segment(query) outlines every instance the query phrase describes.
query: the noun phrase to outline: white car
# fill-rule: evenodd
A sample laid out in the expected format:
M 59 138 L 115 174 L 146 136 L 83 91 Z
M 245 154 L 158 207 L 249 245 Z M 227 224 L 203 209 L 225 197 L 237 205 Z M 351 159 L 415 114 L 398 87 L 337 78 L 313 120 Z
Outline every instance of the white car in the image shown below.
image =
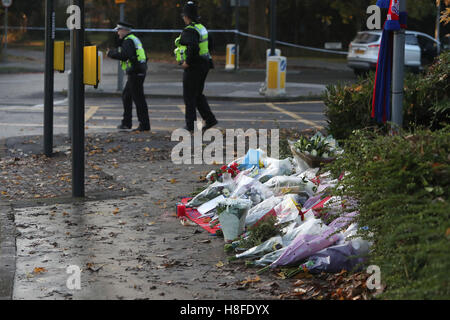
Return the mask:
M 375 70 L 378 58 L 378 54 L 381 41 L 381 31 L 363 31 L 358 33 L 355 39 L 350 43 L 347 58 L 348 66 L 354 70 L 355 74 L 359 75 L 369 70 Z M 434 58 L 439 54 L 440 48 L 440 43 L 430 36 L 421 32 L 411 31 L 406 31 L 405 46 L 405 66 L 411 68 L 415 73 L 424 68 L 423 66 L 433 62 Z

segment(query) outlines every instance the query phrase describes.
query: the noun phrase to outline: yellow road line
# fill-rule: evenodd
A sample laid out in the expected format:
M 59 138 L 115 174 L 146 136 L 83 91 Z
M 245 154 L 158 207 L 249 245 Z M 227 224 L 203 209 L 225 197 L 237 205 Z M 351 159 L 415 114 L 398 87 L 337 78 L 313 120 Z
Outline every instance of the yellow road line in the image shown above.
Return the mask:
M 266 103 L 267 106 L 271 108 L 289 116 L 297 120 L 297 122 L 300 122 L 311 126 L 317 129 L 323 129 L 323 126 L 319 126 L 314 122 L 303 118 L 295 113 L 291 112 L 280 107 L 276 106 L 272 103 Z
M 90 107 L 88 111 L 85 114 L 85 122 L 88 122 L 90 118 L 94 116 L 94 114 L 98 111 L 99 107 L 95 106 L 91 106 L 93 107 Z
M 323 101 L 315 100 L 311 100 L 313 101 L 298 101 L 282 102 L 278 102 L 275 104 L 287 105 L 304 104 L 323 104 Z
M 185 114 L 185 106 L 183 105 L 177 105 L 178 109 L 184 114 Z

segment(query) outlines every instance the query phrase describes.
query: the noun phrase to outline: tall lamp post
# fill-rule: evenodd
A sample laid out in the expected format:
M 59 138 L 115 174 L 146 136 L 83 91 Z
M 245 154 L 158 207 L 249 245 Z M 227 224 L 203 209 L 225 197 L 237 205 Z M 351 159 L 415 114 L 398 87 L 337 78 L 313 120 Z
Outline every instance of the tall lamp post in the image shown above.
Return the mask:
M 397 128 L 402 128 L 403 124 L 403 107 L 404 85 L 404 75 L 405 53 L 405 29 L 401 28 L 399 30 L 394 32 L 393 64 L 392 93 L 392 121 Z M 406 0 L 400 0 L 400 13 L 406 12 Z
M 6 56 L 7 43 L 8 35 L 8 9 L 12 4 L 12 0 L 2 0 L 2 5 L 3 5 L 5 9 L 4 24 L 4 40 L 5 58 Z
M 276 0 L 271 0 L 270 11 L 271 9 L 271 22 L 270 26 L 271 32 L 271 42 L 270 40 L 271 46 L 270 56 L 275 56 L 276 54 L 276 32 L 277 30 L 276 25 L 277 21 L 276 12 Z
M 73 105 L 72 128 L 72 196 L 76 198 L 80 198 L 85 196 L 84 184 L 85 168 L 84 146 L 85 134 L 85 125 L 84 121 L 85 103 L 84 73 L 83 69 L 84 61 L 84 42 L 85 20 L 85 15 L 84 0 L 72 0 L 73 4 L 79 7 L 80 11 L 80 29 L 71 29 L 71 63 L 72 79 Z

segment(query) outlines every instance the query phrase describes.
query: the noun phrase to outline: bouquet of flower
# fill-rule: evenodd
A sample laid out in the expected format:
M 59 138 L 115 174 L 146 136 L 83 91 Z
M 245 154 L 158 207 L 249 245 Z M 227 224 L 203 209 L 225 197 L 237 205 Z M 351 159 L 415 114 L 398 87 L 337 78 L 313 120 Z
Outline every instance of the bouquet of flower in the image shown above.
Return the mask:
M 229 241 L 233 240 L 237 238 L 244 232 L 245 224 L 245 219 L 248 211 L 252 205 L 251 201 L 247 199 L 236 199 L 228 198 L 218 203 L 217 212 L 222 229 L 224 235 L 225 241 Z
M 333 147 L 329 139 L 325 139 L 322 135 L 316 135 L 310 139 L 308 139 L 303 136 L 296 142 L 294 143 L 294 147 L 297 152 L 307 154 L 305 155 L 310 155 L 314 157 L 325 158 L 331 158 L 335 156 L 336 151 Z
M 229 179 L 224 181 L 223 183 L 217 181 L 213 183 L 187 203 L 186 207 L 198 207 L 203 204 L 221 195 L 228 197 L 234 189 L 234 184 L 233 180 Z
M 337 142 L 332 136 L 325 137 L 319 132 L 309 139 L 302 137 L 296 142 L 289 141 L 290 147 L 291 145 L 291 150 L 296 160 L 302 160 L 311 167 L 319 167 L 321 163 L 328 163 L 334 161 L 337 155 L 343 152 L 343 150 L 339 149 Z
M 225 173 L 229 173 L 233 179 L 234 178 L 241 172 L 239 171 L 237 162 L 233 162 L 232 164 L 228 166 L 226 165 L 222 166 L 219 171 L 214 171 L 216 170 L 211 171 L 206 177 L 207 180 L 213 182 L 219 181 L 223 181 L 223 178 L 222 178 Z

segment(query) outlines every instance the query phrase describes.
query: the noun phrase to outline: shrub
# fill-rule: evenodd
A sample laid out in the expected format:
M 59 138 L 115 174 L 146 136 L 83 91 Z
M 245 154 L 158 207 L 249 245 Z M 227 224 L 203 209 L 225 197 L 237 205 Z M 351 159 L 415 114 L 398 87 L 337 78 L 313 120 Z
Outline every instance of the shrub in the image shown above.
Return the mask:
M 450 69 L 450 52 L 445 52 L 439 56 L 435 63 L 423 74 L 416 75 L 412 74 L 405 74 L 405 87 L 403 108 L 404 120 L 404 128 L 409 129 L 419 126 L 423 126 L 435 129 L 441 128 L 449 123 L 450 107 L 449 93 Z M 328 118 L 328 132 L 340 140 L 349 137 L 353 130 L 375 126 L 381 128 L 386 126 L 376 124 L 371 117 L 374 77 L 374 73 L 370 73 L 366 79 L 359 78 L 356 84 L 350 85 L 341 84 L 328 86 L 324 98 L 326 108 L 325 113 Z
M 432 132 L 418 128 L 414 134 L 402 134 L 395 136 L 385 136 L 365 131 L 358 131 L 346 141 L 344 154 L 333 163 L 326 168 L 338 175 L 343 171 L 349 172 L 335 191 L 335 195 L 347 195 L 357 200 L 360 212 L 358 219 L 359 226 L 368 226 L 368 231 L 362 231 L 362 236 L 374 242 L 368 263 L 380 266 L 382 281 L 388 286 L 381 298 L 398 299 L 448 299 L 450 295 L 450 286 L 448 272 L 450 265 L 450 207 L 448 201 L 450 190 L 450 174 L 449 170 L 450 160 L 450 126 Z
M 416 125 L 421 125 L 436 129 L 441 128 L 445 123 L 449 123 L 450 109 L 449 90 L 450 92 L 450 52 L 445 52 L 439 56 L 435 62 L 427 71 L 424 75 L 412 76 L 407 77 L 405 83 L 404 116 L 404 123 L 406 127 L 413 127 Z
M 367 78 L 359 78 L 356 84 L 348 85 L 340 83 L 336 85 L 331 85 L 327 86 L 327 90 L 324 97 L 324 102 L 326 106 L 325 114 L 328 119 L 328 131 L 335 138 L 339 140 L 347 138 L 355 129 L 360 129 L 376 125 L 376 122 L 371 118 L 372 102 L 372 96 L 374 80 L 374 73 L 370 73 Z

